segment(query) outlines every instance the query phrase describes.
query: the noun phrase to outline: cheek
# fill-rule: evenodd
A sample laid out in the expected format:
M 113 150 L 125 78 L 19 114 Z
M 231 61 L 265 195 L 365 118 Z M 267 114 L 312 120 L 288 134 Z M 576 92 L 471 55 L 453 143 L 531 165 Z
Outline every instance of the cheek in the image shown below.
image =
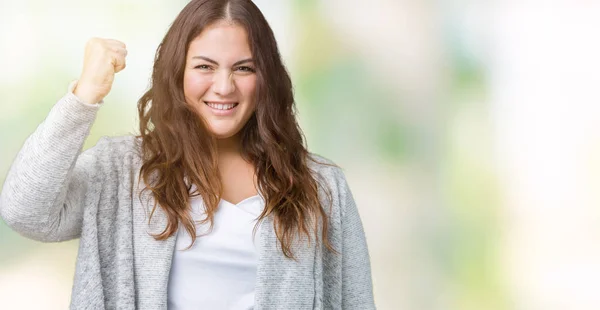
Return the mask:
M 183 84 L 184 89 L 184 93 L 187 99 L 195 100 L 199 100 L 206 92 L 210 87 L 210 79 L 204 76 L 197 74 L 185 74 Z
M 250 100 L 255 101 L 256 83 L 256 78 L 257 77 L 253 76 L 245 79 L 242 79 L 238 81 L 237 86 L 239 90 L 243 95 L 246 100 Z

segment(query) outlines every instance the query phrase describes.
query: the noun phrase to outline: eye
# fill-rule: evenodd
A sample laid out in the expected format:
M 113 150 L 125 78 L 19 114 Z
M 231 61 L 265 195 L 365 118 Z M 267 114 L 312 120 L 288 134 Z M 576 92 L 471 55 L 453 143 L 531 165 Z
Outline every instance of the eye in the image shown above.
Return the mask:
M 212 69 L 209 65 L 203 64 L 201 65 L 199 65 L 193 68 L 197 69 L 206 70 L 210 70 Z
M 241 66 L 236 68 L 236 71 L 245 72 L 249 72 L 254 73 L 255 71 L 255 69 L 247 66 Z

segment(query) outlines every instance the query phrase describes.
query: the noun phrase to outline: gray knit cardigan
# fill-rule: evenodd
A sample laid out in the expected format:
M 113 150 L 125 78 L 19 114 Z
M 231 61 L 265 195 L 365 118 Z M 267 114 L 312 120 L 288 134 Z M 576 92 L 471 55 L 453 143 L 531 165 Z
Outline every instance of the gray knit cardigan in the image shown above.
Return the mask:
M 139 140 L 132 136 L 103 138 L 93 147 L 83 152 L 82 148 L 101 105 L 87 105 L 69 92 L 54 105 L 46 119 L 25 142 L 10 169 L 0 194 L 0 215 L 11 228 L 29 238 L 45 242 L 59 242 L 80 237 L 79 247 L 71 299 L 71 309 L 167 309 L 167 288 L 176 234 L 164 241 L 156 241 L 151 235 L 165 229 L 166 217 L 159 207 L 149 223 L 148 215 L 154 202 L 148 190 L 139 198 L 140 190 L 145 186 L 143 181 L 138 184 L 141 163 Z M 293 248 L 297 261 L 286 259 L 278 245 L 271 218 L 267 218 L 261 226 L 257 248 L 259 257 L 255 293 L 255 309 L 358 309 L 362 310 L 375 309 L 372 287 L 370 261 L 363 227 L 353 198 L 342 171 L 338 168 L 320 164 L 311 164 L 311 168 L 332 191 L 333 207 L 328 211 L 330 241 L 339 254 L 332 253 L 323 247 L 322 242 L 298 243 Z M 321 162 L 328 160 L 313 154 Z

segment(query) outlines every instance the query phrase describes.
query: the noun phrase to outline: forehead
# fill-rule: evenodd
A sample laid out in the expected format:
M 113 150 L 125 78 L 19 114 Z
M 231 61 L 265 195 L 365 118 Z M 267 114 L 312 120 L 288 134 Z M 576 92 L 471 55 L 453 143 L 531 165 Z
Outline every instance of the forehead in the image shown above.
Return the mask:
M 230 58 L 248 58 L 252 57 L 246 30 L 241 26 L 235 23 L 226 21 L 221 21 L 208 26 L 195 38 L 191 41 L 188 51 L 188 59 L 195 56 L 205 56 L 217 60 L 226 60 Z M 235 62 L 240 59 L 234 59 Z

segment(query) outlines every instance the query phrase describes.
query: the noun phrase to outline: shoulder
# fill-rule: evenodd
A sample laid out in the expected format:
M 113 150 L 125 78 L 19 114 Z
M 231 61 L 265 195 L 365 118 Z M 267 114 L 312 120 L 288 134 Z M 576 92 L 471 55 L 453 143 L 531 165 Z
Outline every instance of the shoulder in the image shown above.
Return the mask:
M 323 156 L 313 153 L 309 153 L 307 164 L 309 168 L 316 177 L 326 179 L 329 183 L 336 180 L 343 176 L 342 169 L 336 163 L 329 159 Z
M 331 197 L 332 206 L 334 209 L 339 208 L 340 212 L 344 213 L 347 207 L 348 197 L 351 197 L 351 193 L 343 169 L 333 161 L 327 158 L 317 154 L 309 153 L 308 165 L 316 179 L 320 187 L 320 190 L 324 190 L 324 194 Z
M 131 135 L 125 136 L 104 136 L 99 139 L 95 145 L 82 153 L 80 157 L 80 160 L 95 162 L 95 165 L 107 168 L 111 170 L 119 171 L 123 169 L 136 169 L 139 165 L 141 161 L 141 140 L 135 136 Z
M 135 136 L 131 135 L 126 135 L 122 136 L 104 136 L 99 139 L 96 145 L 96 147 L 103 149 L 115 151 L 123 151 L 125 152 L 138 149 L 140 145 L 141 139 Z
M 131 135 L 127 135 L 125 136 L 103 136 L 97 141 L 96 145 L 89 149 L 88 152 L 94 153 L 94 155 L 102 155 L 110 157 L 119 157 L 126 156 L 131 153 L 132 154 L 138 154 L 141 144 L 141 139 L 135 136 Z
M 309 168 L 318 179 L 320 179 L 329 185 L 338 188 L 341 184 L 347 182 L 342 168 L 333 161 L 323 156 L 313 153 L 309 153 L 308 164 L 307 162 Z

